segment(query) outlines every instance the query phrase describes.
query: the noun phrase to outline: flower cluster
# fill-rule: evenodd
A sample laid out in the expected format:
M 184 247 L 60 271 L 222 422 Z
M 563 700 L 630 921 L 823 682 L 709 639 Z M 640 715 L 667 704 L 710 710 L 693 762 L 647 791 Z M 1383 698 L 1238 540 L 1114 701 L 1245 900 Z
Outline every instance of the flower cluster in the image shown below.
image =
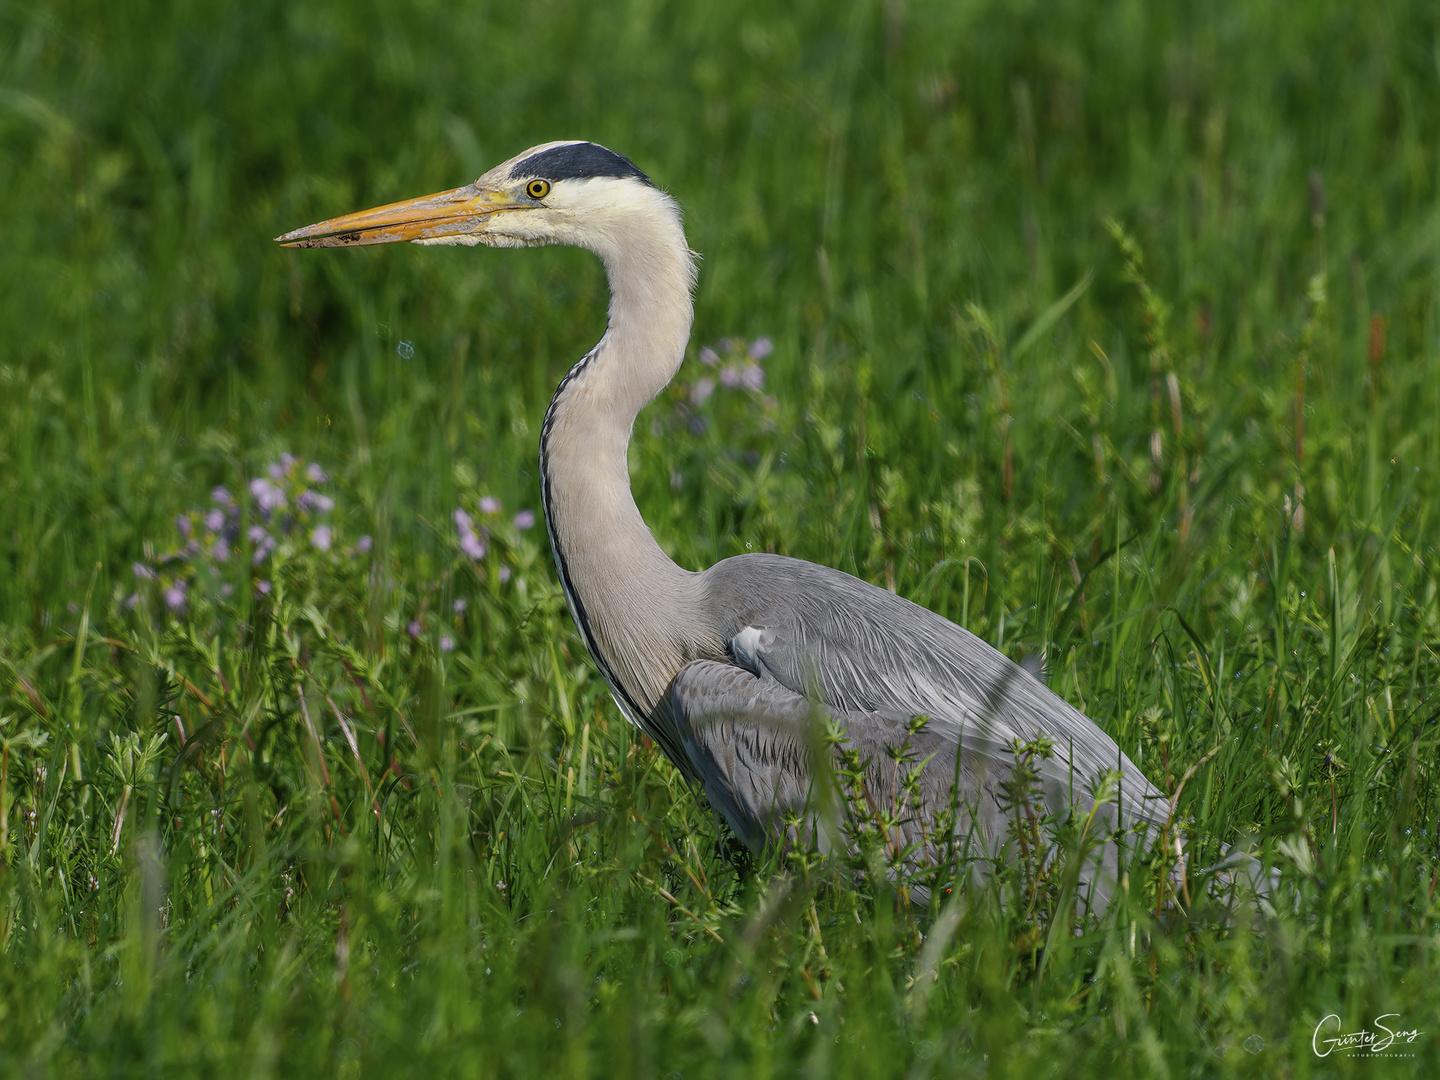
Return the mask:
M 775 351 L 772 341 L 764 336 L 753 341 L 731 337 L 699 350 L 698 359 L 702 371 L 691 383 L 677 378 L 670 391 L 672 410 L 669 422 L 672 433 L 684 432 L 698 439 L 713 430 L 723 434 L 723 440 L 708 447 L 705 452 L 711 465 L 721 459 L 752 469 L 761 459 L 765 448 L 773 444 L 773 435 L 778 424 L 779 404 L 774 396 L 764 393 L 765 373 L 762 363 Z M 692 476 L 699 466 L 693 461 L 671 471 L 671 488 L 679 492 L 685 486 L 687 467 Z M 663 421 L 655 420 L 651 430 L 656 436 L 662 435 Z M 674 444 L 682 459 L 687 452 L 685 439 Z
M 722 338 L 715 348 L 703 347 L 699 350 L 699 361 L 708 368 L 717 369 L 715 377 L 704 375 L 692 385 L 689 396 L 692 405 L 701 406 L 714 392 L 717 385 L 731 389 L 742 388 L 758 392 L 763 390 L 765 374 L 761 364 L 773 351 L 773 344 L 767 336 L 748 343 L 742 338 Z
M 138 590 L 127 598 L 126 605 L 132 608 L 140 602 L 139 585 L 152 581 L 167 609 L 178 615 L 186 610 L 193 589 L 205 588 L 216 597 L 229 598 L 250 567 L 260 574 L 282 543 L 329 554 L 336 545 L 336 528 L 330 516 L 335 506 L 334 498 L 320 489 L 330 485 L 330 477 L 319 465 L 286 453 L 248 483 L 248 506 L 223 485 L 212 489 L 210 506 L 180 514 L 175 521 L 180 546 L 169 552 L 133 565 Z M 363 536 L 343 553 L 351 557 L 367 553 L 371 547 L 370 536 Z M 262 578 L 254 583 L 257 594 L 270 593 L 270 581 Z M 249 568 L 238 551 L 247 543 L 250 547 Z
M 537 521 L 534 511 L 522 509 L 507 520 L 500 500 L 490 495 L 477 495 L 471 489 L 462 499 L 462 505 L 453 510 L 451 517 L 455 530 L 454 541 L 466 560 L 478 571 L 481 580 L 492 580 L 489 566 L 494 568 L 493 579 L 506 586 L 514 579 L 523 603 L 526 586 L 524 571 L 534 559 L 535 549 L 521 541 L 520 535 L 532 529 Z M 459 585 L 448 572 L 441 580 L 416 590 L 416 608 L 403 629 L 415 643 L 427 638 L 432 627 L 438 634 L 434 642 L 442 654 L 456 650 L 457 641 L 466 630 L 470 602 L 466 597 L 449 595 Z M 448 602 L 449 614 L 443 611 Z
M 499 500 L 489 495 L 478 498 L 477 508 L 480 521 L 462 507 L 456 507 L 452 516 L 457 532 L 458 545 L 463 553 L 476 563 L 484 560 L 490 552 L 493 529 L 501 518 L 503 508 Z M 533 528 L 537 518 L 532 510 L 524 509 L 515 514 L 511 523 L 516 531 L 523 532 Z M 510 565 L 502 564 L 499 569 L 499 577 L 502 582 L 508 581 L 512 572 Z

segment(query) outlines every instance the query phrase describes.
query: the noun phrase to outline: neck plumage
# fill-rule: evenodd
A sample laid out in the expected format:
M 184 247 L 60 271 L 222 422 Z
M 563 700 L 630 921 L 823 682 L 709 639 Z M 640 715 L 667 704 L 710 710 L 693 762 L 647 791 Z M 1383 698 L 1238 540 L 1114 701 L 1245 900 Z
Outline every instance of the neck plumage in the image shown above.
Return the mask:
M 540 466 L 545 517 L 555 559 L 571 611 L 588 648 L 630 719 L 641 724 L 681 665 L 693 657 L 707 635 L 695 624 L 695 575 L 678 567 L 661 549 L 641 517 L 630 488 L 627 450 L 635 416 L 670 382 L 682 360 L 692 321 L 693 263 L 676 213 L 623 221 L 623 242 L 597 246 L 612 289 L 607 329 L 599 344 L 575 365 L 561 383 L 548 410 L 541 437 Z

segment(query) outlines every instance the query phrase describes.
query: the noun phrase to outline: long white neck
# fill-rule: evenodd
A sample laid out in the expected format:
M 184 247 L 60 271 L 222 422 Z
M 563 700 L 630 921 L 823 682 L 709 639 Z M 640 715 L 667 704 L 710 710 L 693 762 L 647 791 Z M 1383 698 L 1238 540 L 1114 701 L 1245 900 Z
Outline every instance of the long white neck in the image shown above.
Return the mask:
M 557 565 L 571 609 L 586 644 L 632 719 L 640 723 L 682 665 L 711 643 L 697 619 L 695 575 L 678 567 L 661 549 L 641 517 L 630 488 L 627 452 L 635 415 L 669 383 L 681 363 L 692 323 L 693 262 L 674 205 L 657 192 L 658 206 L 670 212 L 656 213 L 648 208 L 617 220 L 611 230 L 586 237 L 586 244 L 603 259 L 611 290 L 608 327 L 599 344 L 575 365 L 561 383 L 550 406 L 541 436 L 540 463 L 546 521 Z

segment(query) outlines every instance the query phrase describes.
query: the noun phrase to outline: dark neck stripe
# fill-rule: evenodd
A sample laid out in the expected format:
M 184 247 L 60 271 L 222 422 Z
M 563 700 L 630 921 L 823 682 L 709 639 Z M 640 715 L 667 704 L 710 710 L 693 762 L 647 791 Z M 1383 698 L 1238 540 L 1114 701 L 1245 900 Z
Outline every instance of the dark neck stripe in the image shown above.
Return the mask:
M 565 391 L 592 363 L 599 349 L 599 344 L 574 365 L 560 383 L 547 410 L 540 437 L 539 462 L 543 513 L 555 563 L 567 601 L 585 646 L 613 692 L 622 699 L 632 718 L 650 733 L 644 722 L 646 715 L 610 668 L 600 652 L 583 602 L 576 588 L 559 542 L 554 517 L 549 456 L 549 440 Z

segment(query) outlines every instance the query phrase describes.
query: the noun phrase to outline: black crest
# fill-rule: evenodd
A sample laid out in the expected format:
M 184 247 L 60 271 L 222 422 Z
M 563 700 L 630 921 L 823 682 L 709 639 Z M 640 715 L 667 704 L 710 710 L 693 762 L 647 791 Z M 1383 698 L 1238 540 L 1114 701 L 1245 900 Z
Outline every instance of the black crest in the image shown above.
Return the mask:
M 535 178 L 553 181 L 599 177 L 632 178 L 653 187 L 652 181 L 627 158 L 594 143 L 581 142 L 558 146 L 526 157 L 513 166 L 510 175 L 510 179 Z

